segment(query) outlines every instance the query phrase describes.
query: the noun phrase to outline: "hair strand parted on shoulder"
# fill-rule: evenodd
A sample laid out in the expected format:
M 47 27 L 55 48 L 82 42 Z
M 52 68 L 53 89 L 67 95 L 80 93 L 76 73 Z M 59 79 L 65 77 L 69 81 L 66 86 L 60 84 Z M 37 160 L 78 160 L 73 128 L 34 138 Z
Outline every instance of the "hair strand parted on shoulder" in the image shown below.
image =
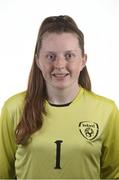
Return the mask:
M 66 16 L 52 16 L 45 18 L 40 27 L 38 35 L 35 49 L 33 62 L 29 76 L 28 87 L 26 91 L 26 94 L 23 112 L 19 124 L 17 125 L 16 132 L 16 143 L 19 144 L 25 144 L 30 136 L 35 132 L 42 127 L 43 121 L 43 116 L 47 115 L 47 113 L 45 109 L 45 100 L 47 99 L 47 95 L 45 83 L 44 79 L 41 72 L 36 63 L 36 58 L 39 54 L 42 43 L 42 39 L 45 33 L 65 33 L 63 32 L 70 33 L 68 32 L 77 34 L 79 42 L 79 45 L 81 49 L 82 53 L 83 56 L 84 52 L 84 36 L 80 29 L 78 27 L 74 20 L 69 16 L 64 15 Z M 79 83 L 81 86 L 89 91 L 91 91 L 91 83 L 89 75 L 86 66 L 85 66 L 81 72 L 79 78 Z

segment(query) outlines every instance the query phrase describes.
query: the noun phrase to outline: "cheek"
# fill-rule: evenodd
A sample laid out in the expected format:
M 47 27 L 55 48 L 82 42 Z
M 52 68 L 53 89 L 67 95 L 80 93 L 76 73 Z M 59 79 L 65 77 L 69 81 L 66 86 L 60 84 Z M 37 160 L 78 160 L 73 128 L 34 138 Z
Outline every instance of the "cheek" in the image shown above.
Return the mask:
M 44 64 L 43 63 L 40 67 L 40 69 L 43 75 L 46 75 L 50 73 L 52 69 L 51 66 Z
M 78 63 L 75 63 L 71 65 L 70 65 L 69 69 L 73 72 L 77 74 L 78 72 L 79 74 L 82 69 L 81 63 L 80 62 L 76 62 Z

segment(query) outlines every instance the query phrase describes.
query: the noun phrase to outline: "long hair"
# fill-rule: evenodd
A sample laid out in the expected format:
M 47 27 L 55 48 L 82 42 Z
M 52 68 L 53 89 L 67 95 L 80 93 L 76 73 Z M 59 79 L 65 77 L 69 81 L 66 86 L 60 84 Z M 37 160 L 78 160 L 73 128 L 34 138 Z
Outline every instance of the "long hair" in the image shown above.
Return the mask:
M 67 16 L 50 16 L 52 17 L 47 17 L 42 23 L 40 27 L 37 39 L 34 55 L 33 62 L 30 73 L 29 77 L 28 86 L 26 93 L 23 111 L 19 124 L 17 125 L 16 132 L 16 140 L 17 144 L 25 144 L 28 139 L 31 135 L 42 127 L 43 121 L 43 116 L 48 114 L 47 113 L 45 109 L 45 102 L 47 98 L 46 88 L 45 81 L 41 72 L 36 63 L 36 56 L 38 56 L 42 43 L 43 36 L 48 32 L 49 33 L 65 33 L 63 32 L 70 33 L 68 32 L 77 34 L 79 42 L 79 45 L 81 49 L 82 53 L 83 56 L 84 54 L 84 36 L 80 29 L 78 27 L 74 20 L 71 17 Z M 78 83 L 84 88 L 89 91 L 91 91 L 91 83 L 89 75 L 86 66 L 85 66 L 81 72 L 79 78 Z

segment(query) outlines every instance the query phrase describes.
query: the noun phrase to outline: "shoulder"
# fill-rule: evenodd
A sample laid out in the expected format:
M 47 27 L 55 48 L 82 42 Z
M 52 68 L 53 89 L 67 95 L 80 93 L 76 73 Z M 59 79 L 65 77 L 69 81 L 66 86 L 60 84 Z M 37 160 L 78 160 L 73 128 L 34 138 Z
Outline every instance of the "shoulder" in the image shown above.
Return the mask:
M 14 95 L 10 97 L 6 100 L 4 104 L 3 109 L 7 109 L 9 111 L 13 111 L 17 109 L 21 109 L 23 106 L 26 93 L 25 91 L 23 92 L 21 92 Z
M 94 93 L 96 92 L 88 91 L 84 89 L 84 96 L 86 100 L 90 103 L 90 105 L 94 104 L 94 106 L 102 108 L 106 110 L 107 109 L 113 110 L 111 109 L 116 108 L 117 108 L 116 104 L 115 104 L 114 100 L 111 99 L 101 95 Z
M 19 93 L 15 95 L 8 98 L 5 102 L 2 109 L 0 118 L 1 122 L 1 128 L 2 126 L 7 128 L 11 131 L 12 127 L 13 128 L 15 129 L 21 117 L 21 115 L 23 111 L 25 96 L 26 93 L 24 92 L 20 92 L 22 93 Z

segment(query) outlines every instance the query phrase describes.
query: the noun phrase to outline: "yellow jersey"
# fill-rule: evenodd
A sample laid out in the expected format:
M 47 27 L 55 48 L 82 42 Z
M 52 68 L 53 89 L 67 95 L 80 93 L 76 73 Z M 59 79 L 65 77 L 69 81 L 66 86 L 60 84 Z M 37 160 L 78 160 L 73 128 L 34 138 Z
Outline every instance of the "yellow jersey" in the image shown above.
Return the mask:
M 45 107 L 48 115 L 44 115 L 44 119 L 42 128 L 33 134 L 26 145 L 17 145 L 15 142 L 15 129 L 22 114 L 24 102 L 25 92 L 16 95 L 10 98 L 6 101 L 2 110 L 0 121 L 0 178 L 3 179 L 7 178 L 28 179 L 114 179 L 119 178 L 119 112 L 117 107 L 113 101 L 111 100 L 88 91 L 81 87 L 79 93 L 69 105 L 59 107 L 51 105 L 46 101 Z

